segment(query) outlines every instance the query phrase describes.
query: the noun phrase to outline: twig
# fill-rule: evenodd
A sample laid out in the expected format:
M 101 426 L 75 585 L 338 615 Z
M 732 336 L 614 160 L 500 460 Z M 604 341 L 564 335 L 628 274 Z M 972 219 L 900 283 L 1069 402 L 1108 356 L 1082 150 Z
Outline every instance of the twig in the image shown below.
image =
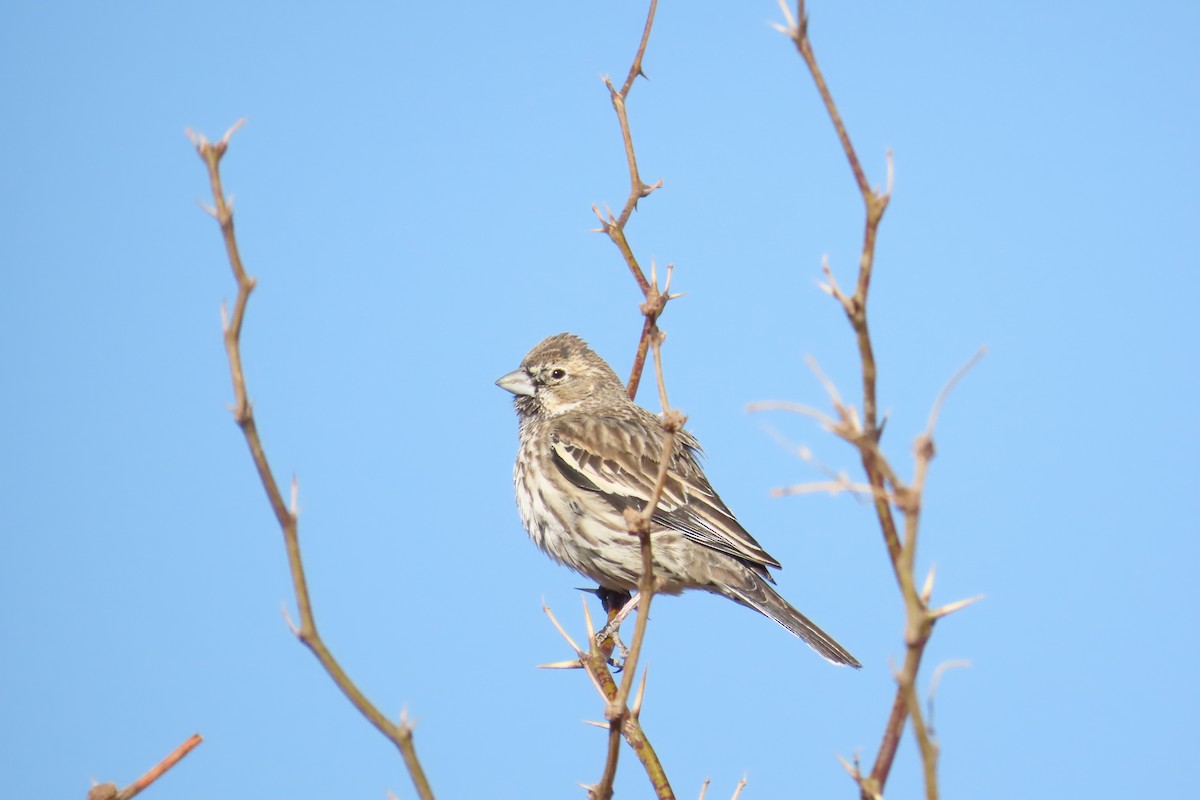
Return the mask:
M 650 520 L 661 498 L 675 447 L 675 434 L 682 427 L 685 417 L 669 408 L 661 362 L 661 344 L 663 337 L 656 324 L 669 301 L 677 296 L 670 293 L 672 267 L 668 264 L 665 284 L 660 291 L 654 262 L 648 281 L 625 236 L 625 227 L 638 202 L 662 186 L 662 180 L 650 186 L 641 179 L 625 104 L 637 77 L 645 77 L 642 65 L 655 17 L 658 0 L 651 0 L 637 50 L 625 80 L 619 91 L 608 77 L 604 78 L 620 127 L 630 178 L 630 191 L 619 217 L 593 206 L 593 211 L 600 220 L 601 228 L 620 251 L 644 298 L 640 307 L 644 320 L 627 389 L 629 399 L 635 400 L 648 351 L 653 348 L 660 401 L 662 405 L 666 432 L 658 477 L 649 501 L 641 513 L 627 510 L 625 514 L 629 532 L 638 536 L 642 558 L 642 572 L 638 587 L 638 615 L 620 686 L 616 685 L 593 638 L 590 654 L 580 660 L 601 687 L 607 700 L 606 709 L 609 731 L 605 763 L 600 782 L 588 788 L 590 797 L 610 799 L 616 772 L 622 734 L 638 754 L 659 798 L 674 798 L 673 792 L 660 763 L 645 739 L 638 718 L 643 697 L 644 679 L 631 712 L 629 698 L 634 682 L 655 586 L 650 528 Z
M 650 336 L 668 301 L 679 295 L 669 295 L 670 272 L 668 272 L 667 286 L 659 292 L 652 263 L 650 280 L 648 281 L 625 235 L 625 227 L 640 200 L 663 186 L 662 179 L 653 184 L 646 184 L 640 175 L 626 108 L 626 102 L 637 77 L 646 77 L 642 65 L 656 13 L 657 0 L 651 0 L 642 37 L 626 78 L 619 91 L 608 76 L 603 79 L 618 119 L 630 177 L 630 192 L 619 216 L 614 216 L 607 207 L 603 213 L 596 205 L 592 208 L 600 222 L 599 232 L 604 232 L 618 248 L 645 299 L 641 309 L 645 319 L 627 386 L 629 397 L 635 399 L 648 352 Z
M 626 510 L 625 515 L 630 532 L 638 536 L 641 548 L 642 570 L 638 588 L 639 604 L 635 630 L 625 662 L 622 681 L 616 694 L 609 697 L 606 714 L 611 726 L 605 765 L 601 779 L 594 789 L 593 797 L 606 800 L 611 797 L 618 759 L 620 735 L 625 732 L 631 746 L 637 748 L 626 732 L 628 720 L 637 718 L 637 714 L 631 714 L 628 703 L 645 634 L 651 602 L 656 588 L 651 540 L 651 520 L 663 493 L 674 451 L 676 434 L 687 421 L 678 411 L 668 408 L 662 368 L 661 353 L 662 334 L 655 329 L 650 339 L 661 400 L 664 405 L 664 427 L 666 431 L 655 488 L 642 511 Z M 651 765 L 643 757 L 642 761 L 659 799 L 673 798 L 674 794 L 657 760 Z M 640 713 L 640 696 L 636 706 Z
M 910 484 L 900 479 L 878 445 L 883 431 L 878 419 L 877 389 L 878 373 L 867 315 L 868 294 L 873 273 L 878 227 L 887 208 L 894 184 L 894 164 L 890 150 L 886 156 L 887 178 L 884 190 L 872 189 L 818 63 L 808 33 L 808 21 L 804 0 L 797 0 L 795 17 L 780 0 L 787 25 L 775 26 L 790 37 L 808 69 L 836 133 L 866 208 L 857 278 L 852 295 L 841 288 L 826 260 L 821 265 L 826 281 L 821 287 L 840 304 L 855 334 L 859 352 L 862 384 L 862 419 L 859 423 L 854 407 L 844 404 L 833 385 L 814 367 L 838 414 L 837 422 L 824 416 L 821 423 L 858 449 L 888 554 L 905 606 L 906 626 L 905 635 L 906 653 L 903 667 L 896 676 L 897 690 L 871 774 L 863 775 L 857 764 L 846 768 L 859 786 L 862 800 L 882 797 L 906 720 L 911 720 L 922 759 L 927 799 L 937 800 L 937 769 L 938 749 L 923 719 L 916 692 L 917 675 L 935 620 L 972 602 L 962 600 L 931 612 L 929 604 L 933 586 L 932 570 L 924 586 L 918 589 L 914 575 L 924 487 L 930 464 L 936 452 L 933 435 L 945 397 L 965 372 L 980 358 L 980 352 L 951 378 L 934 403 L 927 426 L 914 444 L 914 472 Z M 904 516 L 902 538 L 893 508 Z
M 298 535 L 298 515 L 296 505 L 296 484 L 293 479 L 290 506 L 286 503 L 272 471 L 258 432 L 253 411 L 246 388 L 240 346 L 240 335 L 248 300 L 257 282 L 246 271 L 241 259 L 234 231 L 233 213 L 222 187 L 219 167 L 233 134 L 243 125 L 244 119 L 234 124 L 217 143 L 210 142 L 201 134 L 187 132 L 207 168 L 214 204 L 210 211 L 220 225 L 228 257 L 238 288 L 232 315 L 225 315 L 224 340 L 230 367 L 235 400 L 233 414 L 243 433 L 266 494 L 283 534 L 301 624 L 295 630 L 297 637 L 313 654 L 338 687 L 361 714 L 398 748 L 419 796 L 426 800 L 431 800 L 434 796 L 417 756 L 413 739 L 413 727 L 402 714 L 398 723 L 392 721 L 377 709 L 347 675 L 318 633 L 302 561 Z
M 156 781 L 203 741 L 199 734 L 194 734 L 170 754 L 135 781 L 118 792 L 114 783 L 109 783 L 93 786 L 88 794 L 88 800 L 131 800 L 142 791 Z

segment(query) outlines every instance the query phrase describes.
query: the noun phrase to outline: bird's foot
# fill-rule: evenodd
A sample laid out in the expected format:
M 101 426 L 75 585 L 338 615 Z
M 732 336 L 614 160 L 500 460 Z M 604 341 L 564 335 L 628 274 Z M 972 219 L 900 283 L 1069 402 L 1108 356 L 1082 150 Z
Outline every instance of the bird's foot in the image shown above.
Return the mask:
M 609 613 L 608 622 L 596 636 L 596 643 L 610 654 L 609 663 L 619 671 L 628 655 L 629 650 L 620 639 L 618 633 L 620 626 L 629 615 L 638 607 L 640 595 L 631 596 L 628 592 L 623 592 L 623 603 L 619 608 L 614 605 L 608 608 Z M 611 653 L 614 648 L 619 654 L 619 661 L 614 661 L 611 657 Z M 617 599 L 611 595 L 609 599 Z M 602 595 L 602 602 L 606 599 Z

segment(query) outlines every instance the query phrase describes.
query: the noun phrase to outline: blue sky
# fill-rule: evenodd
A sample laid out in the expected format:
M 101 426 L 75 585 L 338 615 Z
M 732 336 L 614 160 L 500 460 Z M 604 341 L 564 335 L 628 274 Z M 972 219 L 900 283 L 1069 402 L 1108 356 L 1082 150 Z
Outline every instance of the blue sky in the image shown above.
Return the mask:
M 419 754 L 441 796 L 565 797 L 601 773 L 604 734 L 580 723 L 602 714 L 584 675 L 533 669 L 568 653 L 539 609 L 544 598 L 578 634 L 581 579 L 545 560 L 523 534 L 510 493 L 516 427 L 508 396 L 492 384 L 545 335 L 571 329 L 627 374 L 639 328 L 636 289 L 611 243 L 593 232 L 592 204 L 619 206 L 628 191 L 622 149 L 601 75 L 624 76 L 642 25 L 644 4 L 216 4 L 7 4 L 0 12 L 0 275 L 7 308 L 0 435 L 0 784 L 14 798 L 82 797 L 91 778 L 127 783 L 197 730 L 206 742 L 152 790 L 154 798 L 249 797 L 411 797 L 399 757 L 346 703 L 282 621 L 291 598 L 281 541 L 233 420 L 218 309 L 235 294 L 215 224 L 197 208 L 208 187 L 184 127 L 216 135 L 246 116 L 225 166 L 245 260 L 260 282 L 243 336 L 250 390 L 276 471 L 300 479 L 301 532 L 320 629 L 351 674 L 385 711 L 416 717 Z M 1197 220 L 1200 11 L 1194 3 L 812 4 L 815 47 L 873 181 L 882 182 L 885 150 L 896 153 L 896 194 L 882 228 L 872 303 L 889 453 L 907 473 L 909 447 L 942 383 L 982 344 L 990 353 L 957 389 L 943 415 L 925 512 L 920 570 L 936 562 L 940 602 L 984 592 L 986 601 L 938 626 L 926 663 L 970 659 L 942 680 L 936 714 L 945 796 L 1168 796 L 1187 785 L 1169 757 L 1195 740 L 1197 621 L 1190 590 L 1197 558 Z M 706 776 L 720 798 L 747 772 L 747 797 L 856 796 L 834 755 L 874 754 L 892 693 L 890 665 L 902 655 L 902 612 L 869 507 L 845 496 L 771 499 L 770 488 L 822 477 L 777 444 L 772 429 L 834 467 L 853 467 L 852 452 L 802 418 L 745 413 L 752 400 L 824 403 L 807 354 L 853 397 L 854 343 L 838 308 L 816 288 L 822 254 L 848 283 L 857 256 L 862 204 L 802 65 L 764 2 L 664 4 L 630 108 L 643 175 L 666 186 L 643 203 L 628 232 L 643 262 L 674 263 L 680 299 L 665 316 L 667 386 L 708 452 L 708 475 L 747 527 L 782 564 L 780 590 L 864 661 L 861 673 L 832 668 L 767 620 L 718 598 L 696 595 L 656 602 L 645 655 L 650 674 L 644 721 L 680 797 L 694 797 Z M 917 795 L 918 762 L 907 739 L 893 777 L 892 796 Z M 621 797 L 647 796 L 646 781 L 627 750 L 617 787 Z

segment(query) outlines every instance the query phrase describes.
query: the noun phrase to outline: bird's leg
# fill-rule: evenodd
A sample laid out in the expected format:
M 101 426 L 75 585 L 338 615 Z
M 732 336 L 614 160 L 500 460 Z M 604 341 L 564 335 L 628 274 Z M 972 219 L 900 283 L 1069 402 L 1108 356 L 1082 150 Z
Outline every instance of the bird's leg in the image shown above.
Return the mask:
M 618 633 L 620 626 L 639 604 L 640 594 L 631 596 L 629 592 L 618 592 L 602 589 L 601 601 L 608 614 L 608 622 L 605 626 L 596 636 L 597 643 L 604 647 L 607 640 L 611 638 L 619 652 L 619 663 L 623 663 L 628 654 L 628 649 L 619 638 Z
M 596 636 L 595 640 L 597 645 L 612 666 L 619 668 L 629 651 L 620 639 L 618 631 L 621 623 L 636 605 L 628 591 L 616 590 L 601 586 L 594 591 L 600 599 L 602 606 L 608 617 L 607 623 Z M 615 648 L 618 653 L 618 660 L 614 661 L 612 655 Z

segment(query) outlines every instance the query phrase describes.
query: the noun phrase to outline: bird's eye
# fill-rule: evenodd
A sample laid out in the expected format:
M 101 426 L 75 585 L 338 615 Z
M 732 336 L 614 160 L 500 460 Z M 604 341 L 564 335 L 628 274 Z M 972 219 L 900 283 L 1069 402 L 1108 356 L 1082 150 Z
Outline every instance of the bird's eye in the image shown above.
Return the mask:
M 563 379 L 566 375 L 566 371 L 560 368 L 555 368 L 551 373 L 551 377 L 555 380 L 559 380 Z

